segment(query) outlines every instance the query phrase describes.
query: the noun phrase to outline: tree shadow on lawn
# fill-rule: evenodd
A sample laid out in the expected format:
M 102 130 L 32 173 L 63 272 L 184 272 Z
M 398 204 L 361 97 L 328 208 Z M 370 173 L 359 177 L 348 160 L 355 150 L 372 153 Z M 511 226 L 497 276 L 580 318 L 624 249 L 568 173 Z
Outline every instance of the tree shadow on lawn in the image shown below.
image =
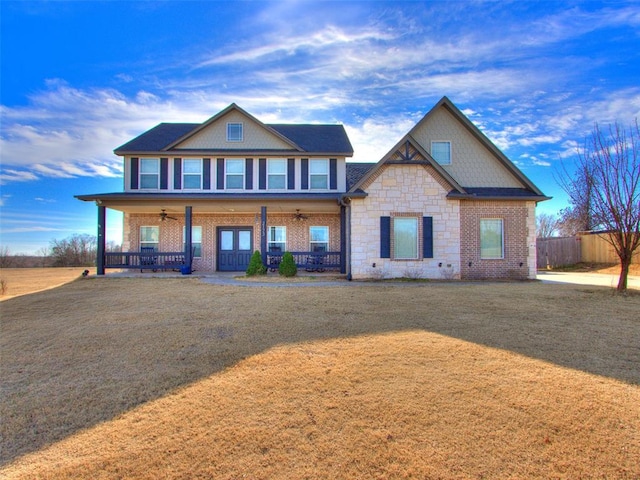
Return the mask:
M 615 296 L 607 289 L 522 283 L 407 283 L 402 285 L 345 283 L 342 287 L 247 287 L 207 285 L 195 279 L 86 279 L 52 290 L 3 302 L 0 346 L 2 375 L 1 436 L 0 465 L 104 421 L 108 421 L 141 404 L 160 397 L 231 366 L 241 360 L 278 345 L 388 333 L 405 330 L 423 330 L 532 357 L 563 366 L 640 385 L 640 321 L 636 318 L 640 307 L 640 295 Z

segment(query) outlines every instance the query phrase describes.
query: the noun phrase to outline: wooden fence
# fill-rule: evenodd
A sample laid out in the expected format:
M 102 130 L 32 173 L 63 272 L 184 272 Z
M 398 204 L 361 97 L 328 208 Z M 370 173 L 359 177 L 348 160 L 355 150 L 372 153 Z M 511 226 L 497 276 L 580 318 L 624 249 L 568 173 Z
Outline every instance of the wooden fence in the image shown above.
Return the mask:
M 561 237 L 537 238 L 537 269 L 543 269 L 575 264 L 580 262 L 610 264 L 618 264 L 619 260 L 612 246 L 608 243 L 604 234 L 592 234 L 586 233 L 571 237 Z M 640 250 L 637 250 L 633 258 L 632 263 L 636 264 L 640 263 Z
M 571 265 L 581 262 L 581 242 L 580 237 L 551 237 L 547 238 L 537 238 L 537 269 L 553 268 L 565 265 Z

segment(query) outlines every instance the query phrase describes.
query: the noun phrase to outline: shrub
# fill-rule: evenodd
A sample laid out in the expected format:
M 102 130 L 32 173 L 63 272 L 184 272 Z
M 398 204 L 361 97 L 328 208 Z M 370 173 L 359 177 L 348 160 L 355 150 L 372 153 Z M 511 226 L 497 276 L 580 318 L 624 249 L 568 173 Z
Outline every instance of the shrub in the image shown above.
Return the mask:
M 281 263 L 279 265 L 279 274 L 286 277 L 291 277 L 297 275 L 297 267 L 293 255 L 289 252 L 284 252 Z
M 253 254 L 250 260 L 246 273 L 247 276 L 263 275 L 267 273 L 267 267 L 263 264 L 260 252 L 257 249 Z

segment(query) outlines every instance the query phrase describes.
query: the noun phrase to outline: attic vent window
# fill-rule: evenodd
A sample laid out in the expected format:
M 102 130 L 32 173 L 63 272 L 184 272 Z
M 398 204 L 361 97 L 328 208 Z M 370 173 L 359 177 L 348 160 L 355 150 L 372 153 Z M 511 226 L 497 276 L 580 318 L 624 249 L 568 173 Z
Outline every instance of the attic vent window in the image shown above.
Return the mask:
M 441 165 L 451 165 L 451 142 L 447 141 L 433 141 L 431 145 L 431 154 L 434 159 Z
M 232 142 L 243 142 L 243 123 L 227 123 L 227 141 Z

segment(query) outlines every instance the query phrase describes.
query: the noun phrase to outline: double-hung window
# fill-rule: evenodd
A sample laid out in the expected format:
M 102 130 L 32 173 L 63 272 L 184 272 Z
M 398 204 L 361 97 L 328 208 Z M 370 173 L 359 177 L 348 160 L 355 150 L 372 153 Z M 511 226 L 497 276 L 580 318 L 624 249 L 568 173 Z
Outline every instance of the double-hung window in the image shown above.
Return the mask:
M 286 226 L 270 226 L 268 234 L 268 252 L 284 252 L 286 249 Z
M 140 245 L 141 251 L 146 248 L 147 249 L 151 248 L 155 251 L 159 250 L 158 249 L 159 241 L 159 226 L 140 226 Z
M 235 123 L 227 123 L 227 142 L 243 142 L 243 124 L 237 122 Z
M 431 154 L 434 159 L 441 165 L 451 165 L 451 142 L 447 141 L 433 141 L 431 144 Z
M 226 183 L 226 189 L 243 189 L 245 180 L 244 181 L 245 173 L 245 159 L 226 159 L 225 171 Z
M 267 162 L 267 189 L 285 189 L 287 184 L 287 161 L 284 159 L 269 159 Z
M 504 258 L 504 242 L 503 219 L 492 219 L 486 218 L 480 220 L 480 255 L 482 259 L 500 259 Z
M 183 189 L 202 189 L 202 159 L 184 159 L 183 164 Z
M 140 161 L 140 172 L 139 176 L 140 180 L 140 189 L 159 189 L 160 165 L 159 159 L 155 158 L 142 158 Z
M 311 159 L 309 162 L 309 184 L 311 189 L 328 189 L 329 183 L 329 161 L 325 159 Z
M 313 252 L 324 252 L 328 251 L 329 247 L 329 226 L 310 226 L 310 250 Z
M 418 217 L 393 217 L 393 224 L 394 258 L 402 260 L 418 259 Z
M 202 226 L 192 226 L 192 247 L 194 250 L 194 257 L 202 257 Z M 186 227 L 183 227 L 183 251 L 186 246 Z

